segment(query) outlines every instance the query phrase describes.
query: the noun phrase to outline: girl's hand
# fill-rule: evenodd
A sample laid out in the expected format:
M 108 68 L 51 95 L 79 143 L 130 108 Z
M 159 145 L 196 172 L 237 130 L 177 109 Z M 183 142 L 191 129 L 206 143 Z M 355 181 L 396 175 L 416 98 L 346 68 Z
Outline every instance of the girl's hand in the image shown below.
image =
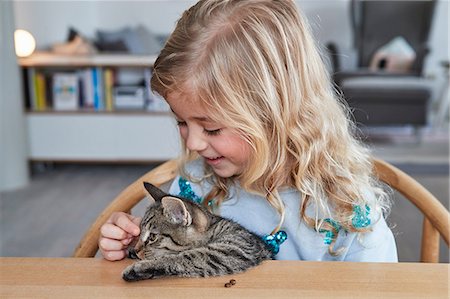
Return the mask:
M 127 247 L 140 232 L 139 225 L 141 221 L 141 217 L 137 217 L 121 212 L 114 212 L 111 216 L 101 228 L 101 233 L 99 241 L 99 249 L 104 258 L 111 261 L 120 260 L 127 256 Z

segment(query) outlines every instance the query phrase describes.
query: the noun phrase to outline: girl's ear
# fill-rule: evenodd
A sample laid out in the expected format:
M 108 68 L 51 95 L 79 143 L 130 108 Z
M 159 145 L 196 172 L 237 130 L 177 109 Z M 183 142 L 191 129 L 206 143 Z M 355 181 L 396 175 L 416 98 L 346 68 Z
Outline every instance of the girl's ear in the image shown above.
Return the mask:
M 169 220 L 175 224 L 186 226 L 190 226 L 192 222 L 192 218 L 185 205 L 183 201 L 178 198 L 170 196 L 165 196 L 161 201 L 164 215 L 169 218 Z
M 149 199 L 152 205 L 155 201 L 161 201 L 161 200 L 163 197 L 168 195 L 163 191 L 155 186 L 147 182 L 143 182 L 144 187 L 146 191 L 146 192 L 150 197 Z

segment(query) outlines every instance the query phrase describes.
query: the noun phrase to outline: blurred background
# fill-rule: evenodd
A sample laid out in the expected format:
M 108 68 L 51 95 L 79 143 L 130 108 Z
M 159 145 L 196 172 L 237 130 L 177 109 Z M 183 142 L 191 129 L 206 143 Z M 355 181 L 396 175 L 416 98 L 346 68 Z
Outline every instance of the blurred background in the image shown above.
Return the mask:
M 148 85 L 153 62 L 182 12 L 197 1 L 0 1 L 0 210 L 0 256 L 70 256 L 84 232 L 108 203 L 126 186 L 157 165 L 179 154 L 179 140 L 175 124 L 162 99 L 152 92 Z M 310 23 L 312 31 L 337 87 L 348 102 L 359 130 L 357 134 L 372 150 L 374 156 L 388 161 L 411 175 L 437 197 L 449 209 L 449 1 L 363 1 L 297 0 L 297 4 Z M 393 208 L 387 220 L 397 239 L 400 261 L 418 261 L 419 255 L 422 215 L 398 194 L 393 194 Z M 442 247 L 441 261 L 448 261 L 448 251 Z

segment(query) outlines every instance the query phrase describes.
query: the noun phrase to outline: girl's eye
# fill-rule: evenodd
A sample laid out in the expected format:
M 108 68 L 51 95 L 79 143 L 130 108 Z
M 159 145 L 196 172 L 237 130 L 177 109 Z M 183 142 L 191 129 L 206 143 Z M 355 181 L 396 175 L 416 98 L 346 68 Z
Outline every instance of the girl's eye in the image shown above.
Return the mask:
M 210 130 L 204 129 L 204 133 L 209 136 L 215 136 L 220 134 L 221 133 L 221 129 Z M 187 126 L 187 123 L 184 121 L 176 120 L 178 128 L 179 127 L 183 127 Z
M 208 130 L 204 129 L 204 131 L 207 135 L 211 136 L 215 136 L 220 134 L 221 133 L 221 129 L 212 130 Z

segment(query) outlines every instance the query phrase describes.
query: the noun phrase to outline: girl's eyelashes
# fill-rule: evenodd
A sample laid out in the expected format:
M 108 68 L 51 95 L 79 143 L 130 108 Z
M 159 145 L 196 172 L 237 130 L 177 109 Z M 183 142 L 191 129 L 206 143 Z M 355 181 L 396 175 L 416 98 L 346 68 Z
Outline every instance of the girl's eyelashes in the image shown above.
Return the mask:
M 220 134 L 222 130 L 223 129 L 218 129 L 212 130 L 204 129 L 204 133 L 209 136 L 216 136 Z M 187 125 L 185 121 L 183 121 L 177 120 L 177 126 L 182 127 L 186 126 Z
M 186 122 L 177 120 L 177 126 L 185 126 L 186 124 Z
M 215 136 L 220 134 L 222 129 L 210 130 L 208 130 L 204 129 L 205 134 L 209 135 L 210 136 Z

